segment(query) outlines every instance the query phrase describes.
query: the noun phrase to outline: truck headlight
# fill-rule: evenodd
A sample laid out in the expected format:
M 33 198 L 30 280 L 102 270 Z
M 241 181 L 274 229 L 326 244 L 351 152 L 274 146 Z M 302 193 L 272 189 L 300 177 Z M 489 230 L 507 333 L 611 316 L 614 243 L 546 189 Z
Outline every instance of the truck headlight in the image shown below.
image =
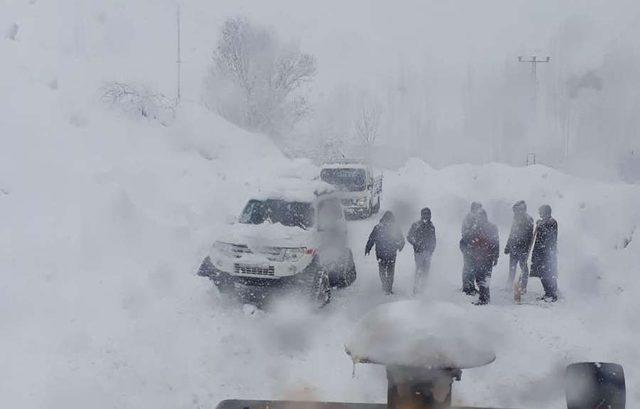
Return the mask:
M 233 247 L 233 245 L 228 243 L 217 241 L 213 244 L 213 249 L 219 254 L 230 257 L 234 256 Z
M 304 255 L 314 255 L 316 251 L 315 249 L 311 249 L 303 247 L 299 248 L 288 248 L 284 250 L 283 260 L 289 262 L 296 262 L 300 260 Z
M 356 205 L 359 206 L 363 207 L 367 205 L 368 199 L 366 197 L 363 197 L 356 199 Z

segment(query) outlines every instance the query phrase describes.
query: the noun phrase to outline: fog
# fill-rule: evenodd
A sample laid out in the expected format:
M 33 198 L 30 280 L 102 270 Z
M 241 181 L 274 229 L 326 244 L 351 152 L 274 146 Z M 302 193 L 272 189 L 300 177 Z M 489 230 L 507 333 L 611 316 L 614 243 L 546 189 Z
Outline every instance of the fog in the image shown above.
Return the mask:
M 633 1 L 384 1 L 138 0 L 8 0 L 0 3 L 0 346 L 3 352 L 0 394 L 14 408 L 211 408 L 225 398 L 299 398 L 329 401 L 384 402 L 387 390 L 383 368 L 360 364 L 355 377 L 344 347 L 360 318 L 382 303 L 413 299 L 414 259 L 409 246 L 398 256 L 394 296 L 382 294 L 375 257 L 364 255 L 364 245 L 379 216 L 347 223 L 358 277 L 351 287 L 333 292 L 331 304 L 313 313 L 285 298 L 263 311 L 220 293 L 210 281 L 197 275 L 198 267 L 228 225 L 227 216 L 237 217 L 246 203 L 279 177 L 311 179 L 320 175 L 319 162 L 333 155 L 370 154 L 384 169 L 381 211 L 393 210 L 404 234 L 424 206 L 431 207 L 439 241 L 423 300 L 442 303 L 487 327 L 494 343 L 496 362 L 467 372 L 454 389 L 457 404 L 565 408 L 561 379 L 566 364 L 578 361 L 608 360 L 625 365 L 630 405 L 640 401 L 638 293 L 640 186 L 619 181 L 637 182 L 639 149 L 640 3 Z M 533 278 L 521 305 L 515 305 L 511 289 L 504 290 L 510 259 L 502 254 L 494 272 L 491 306 L 477 307 L 460 290 L 460 227 L 472 201 L 481 201 L 504 244 L 512 221 L 512 204 L 525 199 L 533 217 L 538 206 L 549 203 L 559 224 L 559 303 L 540 303 L 541 283 Z M 232 18 L 241 18 L 274 38 L 262 60 L 272 70 L 276 55 L 313 55 L 314 77 L 294 91 L 308 103 L 308 110 L 289 126 L 259 129 L 241 127 L 243 110 L 225 118 L 212 96 L 224 96 L 211 80 L 222 27 Z M 178 14 L 181 22 L 180 77 L 176 68 Z M 278 94 L 263 105 L 270 109 L 287 107 Z M 534 88 L 529 58 L 541 57 Z
M 318 74 L 309 91 L 314 110 L 290 137 L 295 145 L 325 139 L 349 140 L 353 135 L 353 123 L 362 98 L 375 99 L 382 107 L 381 129 L 377 144 L 393 146 L 399 156 L 419 156 L 438 168 L 453 163 L 484 163 L 494 161 L 523 166 L 535 154 L 536 162 L 595 177 L 636 179 L 629 169 L 621 176 L 620 167 L 638 148 L 637 92 L 629 84 L 636 82 L 640 64 L 638 50 L 640 4 L 633 1 L 405 1 L 397 2 L 353 1 L 299 2 L 293 1 L 225 3 L 223 7 L 227 16 L 243 15 L 274 30 L 283 38 L 318 58 Z M 517 56 L 551 58 L 550 63 L 537 64 L 537 88 L 531 76 L 531 64 L 518 61 Z
M 538 1 L 512 0 L 460 1 L 348 1 L 299 2 L 294 0 L 260 1 L 194 1 L 146 0 L 133 3 L 121 1 L 102 3 L 69 2 L 48 17 L 51 21 L 50 36 L 39 45 L 59 47 L 74 58 L 59 60 L 59 67 L 71 67 L 80 56 L 89 60 L 93 77 L 140 82 L 169 96 L 176 94 L 176 5 L 181 4 L 181 83 L 183 100 L 200 102 L 206 95 L 205 81 L 213 65 L 212 56 L 223 25 L 228 18 L 241 17 L 316 58 L 317 75 L 303 90 L 311 108 L 302 121 L 276 139 L 293 156 L 328 156 L 328 147 L 358 145 L 354 124 L 363 105 L 376 104 L 381 112 L 379 134 L 375 144 L 397 157 L 398 166 L 414 155 L 439 168 L 450 164 L 500 162 L 519 166 L 534 161 L 584 176 L 635 181 L 640 173 L 639 156 L 637 74 L 640 70 L 640 4 L 632 0 Z M 24 42 L 33 19 L 14 19 L 10 13 L 1 18 L 7 37 L 16 36 Z M 532 81 L 531 64 L 518 61 L 518 57 L 552 58 L 549 63 L 537 63 L 537 85 Z M 72 21 L 62 20 L 66 15 L 74 16 Z

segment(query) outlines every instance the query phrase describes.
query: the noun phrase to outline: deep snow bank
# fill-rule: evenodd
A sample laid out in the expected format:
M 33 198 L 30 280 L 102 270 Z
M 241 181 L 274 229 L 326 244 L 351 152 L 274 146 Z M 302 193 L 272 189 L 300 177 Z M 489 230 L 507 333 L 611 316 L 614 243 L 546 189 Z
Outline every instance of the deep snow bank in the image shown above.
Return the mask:
M 16 39 L 0 39 L 0 140 L 0 334 L 2 377 L 0 388 L 4 406 L 20 408 L 118 407 L 195 407 L 199 389 L 207 389 L 215 363 L 202 357 L 214 355 L 212 339 L 220 338 L 215 328 L 227 325 L 212 315 L 212 298 L 207 284 L 192 274 L 227 213 L 236 214 L 247 193 L 255 190 L 261 177 L 269 178 L 280 171 L 291 173 L 290 164 L 265 136 L 243 132 L 193 103 L 183 103 L 170 127 L 147 121 L 134 121 L 98 104 L 98 90 L 109 67 L 92 58 L 112 42 L 87 54 L 67 52 L 66 26 L 60 27 L 73 12 L 63 4 L 11 4 L 10 12 L 18 10 L 20 29 Z M 80 42 L 96 40 L 77 36 Z M 103 66 L 98 73 L 91 70 L 97 65 Z M 2 24 L 11 15 L 3 13 Z
M 560 227 L 559 247 L 562 275 L 566 290 L 597 291 L 599 287 L 608 285 L 619 286 L 633 285 L 633 273 L 620 264 L 634 253 L 628 242 L 639 241 L 636 230 L 640 223 L 640 190 L 637 186 L 625 184 L 609 184 L 573 177 L 544 166 L 517 168 L 499 164 L 491 164 L 483 166 L 459 165 L 436 171 L 420 160 L 412 159 L 398 173 L 388 174 L 385 206 L 396 209 L 400 217 L 406 220 L 415 218 L 421 206 L 431 206 L 436 224 L 443 227 L 438 232 L 451 241 L 458 239 L 461 220 L 467 212 L 471 201 L 480 201 L 487 211 L 490 219 L 499 226 L 501 246 L 507 241 L 512 215 L 511 205 L 519 200 L 525 200 L 534 219 L 538 218 L 537 209 L 544 204 L 550 204 Z
M 542 166 L 515 168 L 498 164 L 482 166 L 461 165 L 435 170 L 419 160 L 412 160 L 398 172 L 386 174 L 383 208 L 394 209 L 408 230 L 410 220 L 417 219 L 421 206 L 431 206 L 438 237 L 426 298 L 468 303 L 455 297 L 455 288 L 459 288 L 462 262 L 458 247 L 461 222 L 472 200 L 482 202 L 491 220 L 498 225 L 502 248 L 508 237 L 512 214 L 511 205 L 518 200 L 526 200 L 531 214 L 537 218 L 537 207 L 549 203 L 559 224 L 559 285 L 564 299 L 552 308 L 536 305 L 534 298 L 542 293 L 538 279 L 530 279 L 529 291 L 522 306 L 514 307 L 510 291 L 502 291 L 507 278 L 508 258 L 502 254 L 492 278 L 493 305 L 486 310 L 486 324 L 498 332 L 495 340 L 499 345 L 497 361 L 488 367 L 470 372 L 457 390 L 463 403 L 486 404 L 508 407 L 536 407 L 536 401 L 552 407 L 562 407 L 561 374 L 565 364 L 582 360 L 611 360 L 625 364 L 631 401 L 638 401 L 640 388 L 636 367 L 640 364 L 635 344 L 640 335 L 637 294 L 640 289 L 637 277 L 640 258 L 637 227 L 640 223 L 640 189 L 635 185 L 601 183 L 569 176 Z M 411 254 L 403 254 L 398 262 L 400 281 L 404 273 L 410 281 L 412 265 Z

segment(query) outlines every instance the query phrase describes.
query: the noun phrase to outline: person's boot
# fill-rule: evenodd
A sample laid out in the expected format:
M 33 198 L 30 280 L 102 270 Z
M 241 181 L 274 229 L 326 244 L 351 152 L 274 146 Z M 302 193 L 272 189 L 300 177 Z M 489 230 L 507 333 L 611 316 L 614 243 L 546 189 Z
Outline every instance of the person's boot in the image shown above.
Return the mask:
M 552 302 L 556 302 L 558 298 L 554 295 L 549 295 L 545 294 L 544 296 L 539 297 L 536 299 L 537 301 Z
M 514 283 L 513 287 L 514 297 L 514 301 L 516 304 L 520 304 L 521 303 L 522 295 L 522 290 L 519 284 L 518 283 Z

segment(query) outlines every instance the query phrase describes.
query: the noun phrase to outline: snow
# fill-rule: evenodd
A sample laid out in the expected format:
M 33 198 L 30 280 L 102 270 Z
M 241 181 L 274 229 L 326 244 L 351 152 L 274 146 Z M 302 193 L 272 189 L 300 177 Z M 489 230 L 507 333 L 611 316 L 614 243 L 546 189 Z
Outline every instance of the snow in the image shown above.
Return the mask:
M 471 314 L 461 308 L 449 303 L 428 303 L 415 300 L 384 304 L 373 309 L 357 324 L 345 349 L 355 363 L 374 363 L 386 366 L 400 366 L 417 368 L 444 369 L 454 368 L 458 369 L 479 367 L 491 363 L 496 357 L 492 347 L 491 335 L 477 320 L 478 311 Z
M 10 2 L 0 15 L 3 32 L 18 24 L 16 34 L 0 40 L 0 139 L 0 368 L 0 393 L 5 408 L 210 408 L 223 398 L 295 398 L 382 402 L 387 394 L 384 370 L 374 366 L 358 366 L 355 379 L 344 346 L 358 321 L 378 304 L 411 298 L 413 263 L 408 247 L 398 259 L 395 297 L 381 295 L 374 258 L 362 256 L 363 245 L 375 219 L 350 223 L 350 235 L 359 277 L 352 287 L 335 293 L 332 304 L 317 314 L 285 299 L 265 313 L 220 296 L 207 280 L 195 276 L 196 269 L 225 224 L 267 180 L 290 174 L 318 172 L 306 161 L 289 161 L 267 137 L 242 131 L 201 106 L 194 91 L 183 103 L 169 126 L 124 115 L 100 105 L 97 91 L 105 80 L 127 78 L 126 73 L 154 84 L 165 84 L 175 73 L 160 63 L 173 36 L 148 29 L 151 15 L 173 21 L 174 9 L 159 1 L 117 2 L 113 5 L 59 1 Z M 572 177 L 542 166 L 515 168 L 497 164 L 481 166 L 459 165 L 436 170 L 414 159 L 397 172 L 386 172 L 382 208 L 394 210 L 405 232 L 423 205 L 431 206 L 439 240 L 423 300 L 445 303 L 487 328 L 498 359 L 489 366 L 465 371 L 463 381 L 453 386 L 456 404 L 564 408 L 561 378 L 566 363 L 585 360 L 620 362 L 626 369 L 629 406 L 640 403 L 638 291 L 640 188 L 630 185 L 601 183 Z M 562 300 L 553 306 L 533 301 L 542 289 L 534 278 L 521 306 L 513 305 L 511 292 L 500 291 L 506 278 L 507 260 L 503 256 L 494 272 L 492 304 L 480 309 L 458 292 L 461 264 L 458 246 L 460 224 L 471 200 L 481 201 L 505 240 L 515 200 L 527 200 L 532 215 L 543 202 L 551 204 L 560 229 L 559 258 Z M 190 50 L 191 61 L 206 61 L 211 49 L 207 20 L 193 36 L 204 39 Z M 185 77 L 185 89 L 193 91 L 202 84 L 203 73 Z M 146 58 L 132 58 L 143 48 Z M 157 86 L 168 95 L 172 88 Z M 149 16 L 135 22 L 131 16 Z
M 342 163 L 327 163 L 322 166 L 325 169 L 365 169 L 368 167 L 365 164 L 356 162 L 346 162 Z
M 262 200 L 273 199 L 279 199 L 294 202 L 300 202 L 313 203 L 321 195 L 329 195 L 337 190 L 331 185 L 321 181 L 302 178 L 278 178 L 274 180 L 268 180 L 264 177 L 262 186 L 258 188 L 257 192 L 252 194 L 252 199 Z
M 312 242 L 312 233 L 296 226 L 285 226 L 279 223 L 246 224 L 240 223 L 236 223 L 223 229 L 225 231 L 217 238 L 221 241 L 226 243 L 247 245 L 251 249 L 258 249 L 267 245 L 271 247 L 282 247 L 284 248 L 309 246 Z

